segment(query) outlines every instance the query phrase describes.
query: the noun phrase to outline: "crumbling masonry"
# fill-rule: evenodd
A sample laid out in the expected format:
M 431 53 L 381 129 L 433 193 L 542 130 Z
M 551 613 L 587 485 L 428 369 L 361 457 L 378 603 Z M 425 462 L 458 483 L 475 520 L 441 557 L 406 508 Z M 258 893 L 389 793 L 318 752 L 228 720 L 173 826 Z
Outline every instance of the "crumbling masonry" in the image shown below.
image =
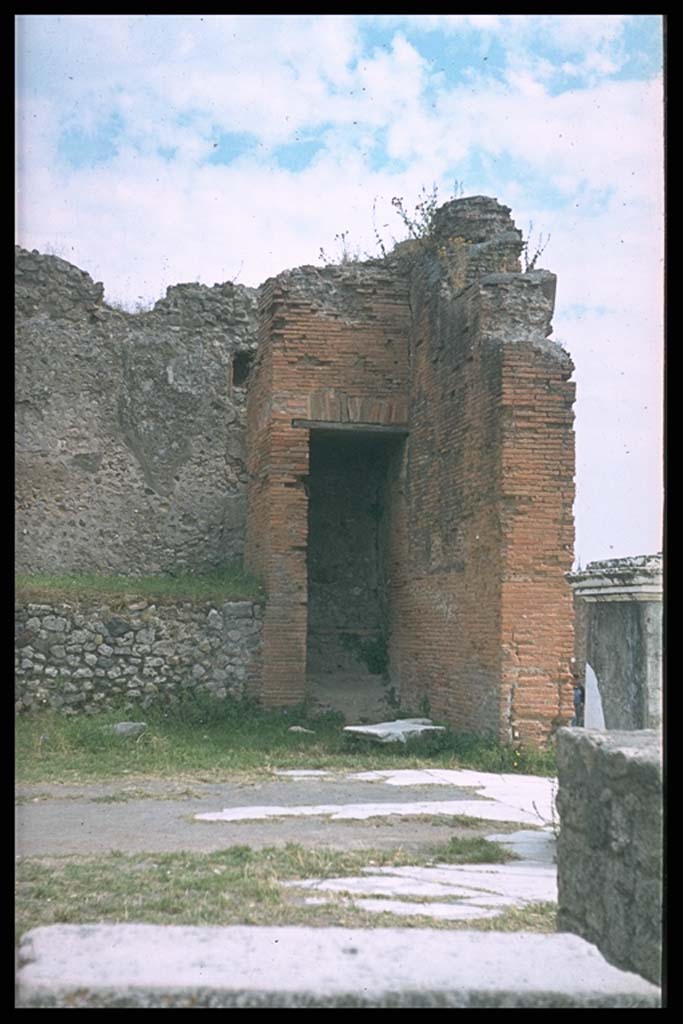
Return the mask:
M 458 728 L 536 744 L 572 715 L 572 595 L 564 575 L 572 568 L 574 455 L 572 362 L 566 352 L 550 339 L 556 277 L 544 270 L 520 271 L 521 237 L 505 206 L 478 196 L 450 202 L 438 210 L 430 237 L 401 244 L 386 259 L 286 271 L 255 291 L 234 286 L 177 286 L 148 313 L 133 315 L 111 310 L 88 277 L 60 260 L 18 250 L 19 321 L 18 564 L 23 571 L 66 569 L 131 573 L 208 568 L 242 555 L 266 586 L 261 673 L 251 690 L 270 706 L 302 702 L 321 678 L 344 680 L 364 670 L 382 676 L 406 707 L 425 708 Z

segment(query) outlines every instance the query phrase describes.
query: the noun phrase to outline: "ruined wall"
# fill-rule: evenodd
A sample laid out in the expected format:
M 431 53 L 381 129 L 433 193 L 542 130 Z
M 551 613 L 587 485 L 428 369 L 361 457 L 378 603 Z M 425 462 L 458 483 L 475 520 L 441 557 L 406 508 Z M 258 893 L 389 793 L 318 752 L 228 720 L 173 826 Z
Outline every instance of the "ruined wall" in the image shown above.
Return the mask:
M 396 426 L 406 422 L 408 304 L 406 283 L 385 264 L 377 263 L 322 268 L 306 267 L 280 275 L 261 286 L 259 356 L 248 398 L 249 463 L 249 524 L 246 555 L 247 567 L 263 576 L 268 596 L 264 627 L 264 675 L 262 697 L 268 704 L 284 704 L 304 700 L 306 690 L 308 500 L 306 491 L 309 468 L 309 424 Z
M 92 599 L 65 602 L 17 603 L 15 609 L 16 711 L 49 708 L 69 713 L 77 711 L 93 712 L 130 705 L 148 706 L 172 702 L 195 691 L 207 692 L 218 698 L 242 696 L 260 675 L 260 635 L 263 610 L 258 602 L 234 601 L 221 604 L 188 602 L 159 603 L 139 598 L 111 604 Z
M 130 575 L 168 571 L 195 572 L 218 566 L 242 556 L 246 510 L 245 429 L 245 390 L 231 387 L 231 354 L 254 349 L 256 337 L 256 292 L 230 283 L 213 287 L 176 285 L 149 312 L 132 315 L 112 309 L 103 303 L 102 286 L 64 260 L 16 248 L 17 321 L 16 326 L 16 559 L 18 571 L 32 574 L 89 571 Z
M 640 731 L 603 733 L 582 729 L 562 729 L 558 735 L 558 766 L 559 788 L 557 804 L 561 825 L 557 848 L 558 872 L 558 928 L 576 933 L 597 946 L 608 961 L 628 971 L 633 971 L 660 985 L 661 981 L 662 905 L 662 745 L 656 731 Z
M 417 264 L 412 279 L 411 406 L 404 466 L 394 479 L 398 539 L 393 548 L 392 677 L 398 680 L 403 701 L 416 708 L 427 698 L 433 713 L 468 731 L 490 731 L 509 741 L 540 742 L 558 720 L 571 718 L 571 593 L 564 576 L 571 566 L 573 543 L 573 456 L 571 359 L 559 346 L 548 341 L 554 298 L 554 276 L 544 271 L 519 273 L 521 238 L 504 206 L 477 197 L 443 207 L 432 245 Z
M 318 633 L 347 627 L 389 637 L 390 681 L 406 707 L 430 704 L 432 713 L 464 731 L 493 732 L 505 740 L 543 742 L 557 723 L 572 718 L 570 661 L 572 653 L 571 593 L 565 578 L 572 560 L 573 457 L 571 359 L 549 340 L 556 279 L 547 271 L 520 272 L 521 237 L 506 207 L 483 196 L 449 202 L 437 212 L 429 237 L 402 243 L 387 259 L 287 271 L 255 291 L 231 285 L 176 285 L 149 313 L 125 314 L 103 304 L 102 287 L 65 261 L 17 249 L 17 567 L 24 573 L 93 572 L 130 574 L 205 571 L 245 555 L 247 566 L 264 581 L 268 599 L 263 625 L 263 676 L 250 680 L 251 691 L 269 705 L 295 704 L 306 697 L 308 642 Z M 335 545 L 333 499 L 309 548 L 310 442 L 322 431 L 346 432 L 360 446 L 364 437 L 386 438 L 386 459 L 375 476 L 382 519 L 377 521 L 375 566 L 370 573 L 351 524 L 347 529 L 361 583 L 342 572 L 331 608 L 337 624 L 316 622 L 326 584 L 315 578 L 315 543 Z M 255 352 L 248 388 L 233 386 L 233 355 Z M 363 486 L 336 481 L 351 494 L 351 519 L 363 520 Z

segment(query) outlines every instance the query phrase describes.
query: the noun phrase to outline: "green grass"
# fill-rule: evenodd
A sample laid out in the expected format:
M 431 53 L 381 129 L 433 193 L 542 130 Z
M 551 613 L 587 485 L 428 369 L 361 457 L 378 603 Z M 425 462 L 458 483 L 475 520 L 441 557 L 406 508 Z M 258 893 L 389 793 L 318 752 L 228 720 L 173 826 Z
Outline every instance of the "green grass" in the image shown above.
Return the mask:
M 195 694 L 177 705 L 132 711 L 127 709 L 94 715 L 62 715 L 48 710 L 18 716 L 16 727 L 17 781 L 27 783 L 96 781 L 128 776 L 147 776 L 215 781 L 239 773 L 269 775 L 275 770 L 301 767 L 336 771 L 432 767 L 463 768 L 555 775 L 554 752 L 514 750 L 491 740 L 459 735 L 448 730 L 439 735 L 438 744 L 359 745 L 342 732 L 343 720 L 333 713 L 311 719 L 304 708 L 265 710 L 248 701 L 219 700 Z M 138 737 L 130 738 L 107 734 L 101 726 L 123 719 L 144 720 L 149 727 Z M 301 725 L 312 730 L 314 735 L 288 732 L 291 725 Z
M 20 575 L 16 577 L 15 591 L 17 599 L 33 602 L 61 600 L 118 599 L 123 603 L 140 598 L 152 599 L 157 602 L 184 600 L 192 602 L 238 599 L 264 600 L 263 589 L 259 581 L 238 564 L 202 575 L 125 577 L 88 574 L 38 575 L 34 576 Z
M 190 788 L 174 789 L 167 792 L 151 791 L 136 787 L 127 787 L 123 790 L 89 798 L 94 803 L 117 803 L 144 800 L 173 800 L 202 798 L 203 794 Z
M 366 820 L 376 823 L 381 822 L 383 826 L 391 826 L 397 823 L 409 823 L 415 825 L 428 825 L 434 827 L 456 829 L 473 829 L 478 830 L 484 828 L 490 831 L 492 824 L 490 820 L 462 815 L 420 814 L 412 815 L 392 814 L 384 817 L 378 815 Z M 510 821 L 506 822 L 496 820 L 495 827 L 497 831 L 517 831 L 521 827 L 519 822 Z M 330 824 L 349 824 L 345 819 L 331 819 Z M 534 830 L 540 830 L 541 826 L 525 824 L 524 828 Z
M 440 863 L 449 864 L 457 864 L 474 863 L 478 864 L 491 863 L 499 864 L 519 859 L 518 855 L 507 849 L 497 842 L 489 840 L 481 836 L 475 837 L 453 837 L 434 853 L 434 859 Z
M 355 908 L 342 896 L 318 906 L 302 904 L 301 893 L 281 885 L 280 881 L 358 875 L 364 867 L 409 865 L 442 861 L 442 848 L 436 847 L 431 855 L 421 858 L 398 849 L 390 852 L 374 850 L 345 852 L 307 849 L 295 843 L 258 850 L 236 845 L 212 854 L 172 853 L 129 855 L 113 852 L 107 856 L 68 858 L 30 858 L 18 862 L 16 880 L 17 936 L 36 926 L 58 923 L 135 922 L 193 925 L 296 925 L 365 927 L 417 927 L 554 931 L 556 904 L 542 904 L 510 911 L 492 919 L 455 922 L 426 919 L 417 906 L 415 916 L 397 918 L 389 913 L 371 913 Z

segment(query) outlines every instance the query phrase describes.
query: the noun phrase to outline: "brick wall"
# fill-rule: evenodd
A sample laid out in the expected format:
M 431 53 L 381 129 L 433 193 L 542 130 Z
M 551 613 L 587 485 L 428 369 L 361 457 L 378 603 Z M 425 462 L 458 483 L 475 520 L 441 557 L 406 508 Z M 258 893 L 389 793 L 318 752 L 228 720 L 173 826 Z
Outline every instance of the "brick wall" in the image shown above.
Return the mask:
M 565 575 L 571 568 L 573 553 L 574 448 L 573 425 L 574 384 L 568 380 L 574 368 L 568 355 L 558 346 L 545 340 L 553 309 L 554 281 L 551 275 L 538 272 L 494 285 L 497 296 L 485 295 L 488 305 L 495 304 L 496 326 L 486 330 L 502 340 L 501 526 L 502 544 L 501 644 L 502 648 L 501 734 L 504 739 L 535 743 L 547 737 L 549 725 L 569 722 L 572 716 L 573 597 Z M 519 337 L 509 334 L 516 306 L 523 304 L 528 322 Z
M 543 741 L 558 721 L 571 719 L 572 608 L 565 574 L 571 567 L 573 541 L 573 456 L 571 360 L 559 346 L 547 340 L 554 301 L 555 277 L 544 270 L 520 274 L 521 237 L 504 206 L 478 196 L 443 207 L 428 243 L 413 243 L 394 261 L 290 272 L 265 285 L 260 365 L 250 399 L 249 416 L 254 540 L 246 546 L 251 567 L 265 577 L 269 600 L 264 626 L 264 700 L 287 704 L 305 697 L 307 606 L 307 524 L 308 430 L 292 423 L 408 425 L 407 439 L 391 450 L 385 489 L 386 526 L 382 554 L 386 564 L 390 675 L 405 707 L 420 708 L 427 698 L 433 715 L 461 729 L 534 743 Z
M 273 705 L 290 704 L 304 699 L 306 692 L 307 578 L 309 427 L 293 425 L 293 421 L 334 424 L 402 425 L 407 418 L 406 401 L 408 309 L 406 283 L 387 266 L 378 263 L 347 267 L 307 268 L 287 272 L 266 283 L 262 291 L 260 355 L 248 401 L 248 430 L 250 458 L 250 519 L 246 553 L 247 565 L 264 579 L 268 597 L 264 626 L 263 700 Z
M 412 297 L 414 315 L 410 429 L 405 455 L 402 499 L 394 503 L 397 518 L 405 519 L 402 547 L 394 546 L 393 601 L 395 607 L 391 662 L 398 679 L 403 703 L 416 709 L 426 696 L 433 715 L 468 731 L 497 730 L 500 668 L 500 539 L 497 510 L 500 440 L 499 414 L 500 362 L 498 351 L 483 346 L 479 328 L 479 305 L 477 288 L 469 288 L 454 300 L 443 296 L 428 267 L 414 278 Z

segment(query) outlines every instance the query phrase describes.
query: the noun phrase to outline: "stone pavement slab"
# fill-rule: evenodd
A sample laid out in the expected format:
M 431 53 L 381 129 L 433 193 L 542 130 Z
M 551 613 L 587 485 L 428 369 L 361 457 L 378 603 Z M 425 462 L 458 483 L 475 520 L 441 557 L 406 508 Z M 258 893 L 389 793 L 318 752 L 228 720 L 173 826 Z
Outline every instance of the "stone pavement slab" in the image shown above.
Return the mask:
M 433 866 L 365 867 L 360 875 L 327 879 L 306 879 L 282 883 L 293 890 L 312 891 L 318 895 L 304 898 L 304 903 L 323 903 L 325 894 L 346 894 L 355 907 L 379 913 L 389 911 L 407 916 L 421 916 L 452 920 L 494 917 L 509 909 L 537 903 L 557 902 L 557 878 L 555 864 L 550 860 L 528 860 L 499 864 L 437 864 Z M 555 843 L 553 837 L 549 836 L 549 851 Z
M 415 929 L 332 929 L 235 927 L 223 928 L 136 925 L 59 925 L 35 929 L 23 937 L 18 976 L 19 1007 L 257 1008 L 339 1007 L 576 1008 L 643 1008 L 659 1006 L 659 990 L 649 982 L 608 965 L 596 948 L 571 934 L 450 932 Z
M 520 812 L 518 816 L 510 816 L 508 820 L 525 820 L 521 815 L 527 815 L 526 820 L 538 824 L 552 825 L 556 817 L 555 812 L 556 779 L 525 774 L 480 772 L 467 769 L 397 769 L 355 773 L 349 776 L 349 780 L 375 782 L 380 781 L 386 785 L 399 787 L 422 786 L 456 786 L 471 790 L 472 796 L 496 802 L 512 811 Z
M 457 800 L 417 801 L 330 804 L 256 805 L 241 807 L 228 807 L 218 811 L 197 813 L 195 817 L 197 821 L 218 822 L 253 821 L 262 819 L 290 817 L 328 817 L 334 820 L 360 820 L 391 815 L 412 816 L 434 815 L 475 817 L 492 821 L 517 821 L 528 824 L 540 823 L 537 815 L 512 807 L 506 807 L 493 801 Z

